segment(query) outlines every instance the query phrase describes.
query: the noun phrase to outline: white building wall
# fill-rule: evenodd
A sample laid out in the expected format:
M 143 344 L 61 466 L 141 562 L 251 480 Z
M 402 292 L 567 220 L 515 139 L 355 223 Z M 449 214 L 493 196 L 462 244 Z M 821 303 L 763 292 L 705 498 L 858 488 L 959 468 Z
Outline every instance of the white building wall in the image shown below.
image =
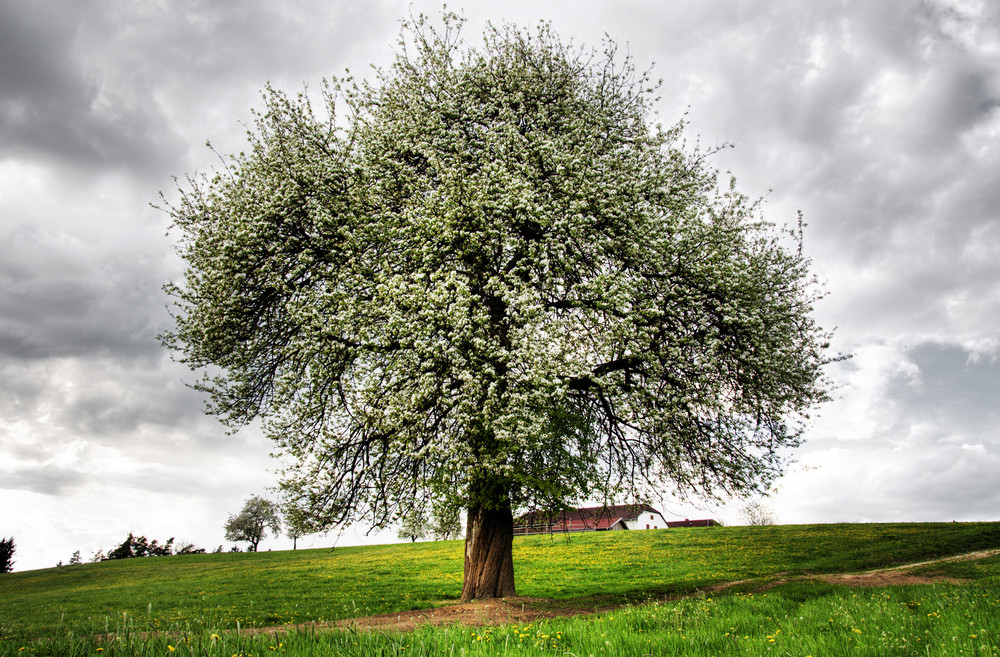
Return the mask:
M 667 524 L 664 518 L 658 513 L 645 511 L 636 518 L 624 521 L 629 530 L 662 529 L 667 528 Z

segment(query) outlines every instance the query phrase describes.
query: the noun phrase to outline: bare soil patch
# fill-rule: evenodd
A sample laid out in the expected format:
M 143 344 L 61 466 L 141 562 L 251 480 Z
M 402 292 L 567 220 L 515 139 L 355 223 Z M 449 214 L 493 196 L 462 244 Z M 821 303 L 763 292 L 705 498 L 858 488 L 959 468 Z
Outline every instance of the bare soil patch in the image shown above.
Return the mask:
M 928 573 L 915 575 L 913 571 L 923 567 L 947 562 L 968 561 L 986 558 L 1000 553 L 998 549 L 975 552 L 957 556 L 889 568 L 872 570 L 854 574 L 839 574 L 819 576 L 814 578 L 832 583 L 855 587 L 871 587 L 909 585 L 926 585 L 940 583 L 961 584 L 969 580 Z
M 922 576 L 912 575 L 906 572 L 872 572 L 852 575 L 848 574 L 832 575 L 814 578 L 835 584 L 839 584 L 858 588 L 909 585 L 929 585 L 939 583 L 960 584 L 969 580 L 938 575 L 928 575 Z
M 544 619 L 610 610 L 614 607 L 596 608 L 589 612 L 577 607 L 554 605 L 552 600 L 526 597 L 510 597 L 502 599 L 479 600 L 465 603 L 455 602 L 434 608 L 344 619 L 335 622 L 309 623 L 261 628 L 247 628 L 240 631 L 250 634 L 279 634 L 295 629 L 325 630 L 335 628 L 363 631 L 411 631 L 423 625 L 442 626 L 458 624 L 471 627 L 527 623 Z
M 524 597 L 510 597 L 510 598 L 486 600 L 449 604 L 437 608 L 341 620 L 334 624 L 339 627 L 350 627 L 360 629 L 380 629 L 411 630 L 420 625 L 443 625 L 460 624 L 470 626 L 476 626 L 527 623 L 540 619 L 552 618 L 580 613 L 580 610 L 550 608 L 544 599 Z
M 966 583 L 968 580 L 930 573 L 915 574 L 913 571 L 934 565 L 949 562 L 977 560 L 1000 554 L 1000 549 L 991 549 L 940 559 L 854 573 L 825 574 L 821 575 L 805 575 L 781 578 L 766 583 L 754 589 L 754 592 L 761 592 L 792 581 L 815 580 L 857 588 L 911 585 L 928 585 L 941 583 L 956 584 Z M 749 584 L 755 580 L 743 580 L 734 582 L 729 582 L 711 587 L 712 592 L 743 584 Z

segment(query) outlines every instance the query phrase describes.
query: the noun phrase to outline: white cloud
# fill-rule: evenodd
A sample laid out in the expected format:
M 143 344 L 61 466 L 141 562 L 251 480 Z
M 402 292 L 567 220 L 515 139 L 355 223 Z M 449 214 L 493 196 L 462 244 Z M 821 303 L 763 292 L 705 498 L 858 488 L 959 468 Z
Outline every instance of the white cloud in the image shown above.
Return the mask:
M 906 522 L 979 521 L 994 520 L 1000 493 L 993 484 L 1000 475 L 1000 448 L 980 446 L 976 449 L 947 444 L 894 447 L 875 445 L 826 450 L 812 453 L 802 462 L 814 465 L 815 469 L 790 473 L 783 481 L 772 502 L 779 521 L 785 523 L 842 522 Z

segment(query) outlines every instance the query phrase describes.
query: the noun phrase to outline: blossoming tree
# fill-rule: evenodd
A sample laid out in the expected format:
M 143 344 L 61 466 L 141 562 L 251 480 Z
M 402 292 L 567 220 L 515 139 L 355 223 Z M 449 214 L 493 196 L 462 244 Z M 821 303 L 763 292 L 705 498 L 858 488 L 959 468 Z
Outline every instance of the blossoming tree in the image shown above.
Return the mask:
M 206 373 L 197 385 L 210 393 L 210 410 L 235 428 L 259 418 L 284 459 L 284 492 L 322 528 L 359 520 L 383 527 L 413 513 L 467 513 L 463 600 L 515 594 L 512 552 L 513 511 L 526 507 L 559 508 L 587 499 L 645 499 L 669 489 L 708 496 L 764 490 L 781 471 L 782 450 L 798 444 L 808 409 L 826 398 L 827 336 L 810 317 L 818 291 L 795 235 L 764 222 L 758 204 L 719 182 L 704 153 L 682 142 L 682 124 L 667 130 L 651 123 L 654 85 L 609 43 L 601 53 L 561 43 L 546 24 L 533 31 L 490 27 L 478 48 L 461 41 L 459 18 L 448 16 L 436 27 L 421 17 L 406 23 L 394 64 L 370 82 L 329 81 L 320 94 L 289 96 L 268 88 L 247 149 L 216 175 L 187 178 L 169 209 L 187 268 L 185 281 L 166 287 L 177 300 L 175 329 L 162 338 L 193 368 Z

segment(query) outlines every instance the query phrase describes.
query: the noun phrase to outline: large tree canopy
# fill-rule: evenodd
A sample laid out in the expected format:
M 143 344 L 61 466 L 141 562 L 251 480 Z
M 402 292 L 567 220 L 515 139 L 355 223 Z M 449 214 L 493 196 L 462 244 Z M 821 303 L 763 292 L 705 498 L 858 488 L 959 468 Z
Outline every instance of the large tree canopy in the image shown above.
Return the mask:
M 589 499 L 643 499 L 668 489 L 708 496 L 762 490 L 780 473 L 782 450 L 798 444 L 808 408 L 825 399 L 826 336 L 810 316 L 818 294 L 796 236 L 762 220 L 759 204 L 723 183 L 702 152 L 682 141 L 682 124 L 667 130 L 651 123 L 654 85 L 609 43 L 602 53 L 562 43 L 545 24 L 533 31 L 490 27 L 478 49 L 461 42 L 458 19 L 449 15 L 437 29 L 420 17 L 405 26 L 395 64 L 371 82 L 330 81 L 316 97 L 266 90 L 249 148 L 216 175 L 188 178 L 170 210 L 188 268 L 185 282 L 167 287 L 177 302 L 176 329 L 164 338 L 192 368 L 208 372 L 199 385 L 211 394 L 210 410 L 236 428 L 259 417 L 285 459 L 285 492 L 324 527 L 360 519 L 382 527 L 416 510 L 468 510 L 465 598 L 513 594 L 510 554 L 512 510 L 529 507 L 559 508 Z

